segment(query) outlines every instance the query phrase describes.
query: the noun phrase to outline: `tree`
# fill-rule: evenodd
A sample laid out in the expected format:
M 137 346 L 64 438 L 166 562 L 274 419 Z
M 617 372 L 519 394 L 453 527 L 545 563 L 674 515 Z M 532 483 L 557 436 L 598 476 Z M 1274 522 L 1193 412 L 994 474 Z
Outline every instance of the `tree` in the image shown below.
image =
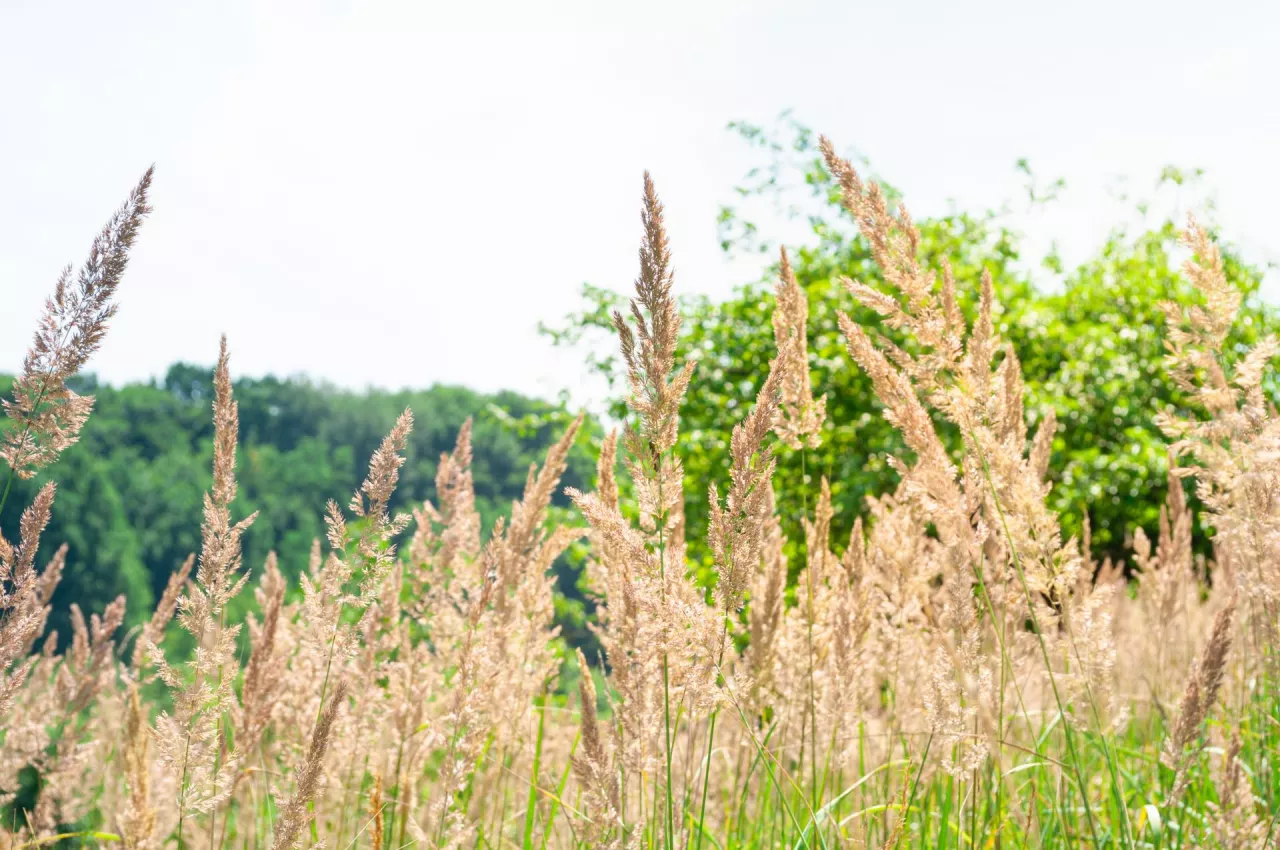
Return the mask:
M 960 212 L 917 221 L 930 268 L 950 260 L 971 321 L 982 270 L 990 271 L 1001 307 L 997 330 L 1022 360 L 1033 430 L 1050 407 L 1060 423 L 1053 450 L 1051 507 L 1063 515 L 1066 533 L 1081 535 L 1088 516 L 1095 555 L 1123 557 L 1125 537 L 1140 525 L 1153 533 L 1165 490 L 1165 440 L 1153 423 L 1155 412 L 1184 402 L 1163 368 L 1163 319 L 1158 302 L 1190 299 L 1190 289 L 1177 273 L 1176 225 L 1163 220 L 1134 235 L 1118 226 L 1093 258 L 1066 273 L 1058 289 L 1047 288 L 1028 271 L 1020 235 L 1011 229 L 1006 209 L 975 214 Z M 778 490 L 809 493 L 808 501 L 778 505 L 790 540 L 804 540 L 801 523 L 816 496 L 818 475 L 828 477 L 837 510 L 835 533 L 847 535 L 867 496 L 892 490 L 898 479 L 885 460 L 905 447 L 883 418 L 867 377 L 849 360 L 834 316 L 839 308 L 863 324 L 877 321 L 842 289 L 841 277 L 875 284 L 879 277 L 867 246 L 844 211 L 817 154 L 813 133 L 784 115 L 785 142 L 755 126 L 730 125 L 770 160 L 747 174 L 739 198 L 767 197 L 788 218 L 807 222 L 808 244 L 789 248 L 795 272 L 809 299 L 808 333 L 814 394 L 827 396 L 828 420 L 819 449 L 791 450 L 778 445 Z M 775 353 L 771 324 L 774 266 L 767 266 L 760 281 L 742 285 L 724 302 L 696 296 L 683 299 L 683 355 L 700 361 L 683 409 L 679 453 L 691 481 L 713 481 L 727 465 L 730 430 L 752 403 Z M 585 347 L 587 360 L 618 392 L 610 413 L 625 416 L 608 317 L 622 301 L 614 292 L 589 285 L 583 289 L 583 307 L 558 327 L 543 327 L 553 344 Z M 1225 248 L 1229 273 L 1246 293 L 1246 307 L 1233 342 L 1241 347 L 1280 327 L 1276 311 L 1258 300 L 1261 273 Z M 759 227 L 730 206 L 720 212 L 722 247 L 729 253 L 774 256 Z M 685 492 L 691 555 L 708 580 L 711 574 L 706 549 L 700 546 L 707 515 L 705 492 Z M 1058 180 L 1045 186 L 1027 185 L 1032 203 L 1051 203 L 1063 183 Z M 1061 261 L 1052 253 L 1035 265 L 1061 272 Z M 1167 169 L 1162 180 L 1183 180 L 1183 174 Z M 796 193 L 808 196 L 803 204 L 787 203 Z M 888 337 L 903 343 L 891 328 L 880 328 Z M 1034 179 L 1024 161 L 1018 168 Z

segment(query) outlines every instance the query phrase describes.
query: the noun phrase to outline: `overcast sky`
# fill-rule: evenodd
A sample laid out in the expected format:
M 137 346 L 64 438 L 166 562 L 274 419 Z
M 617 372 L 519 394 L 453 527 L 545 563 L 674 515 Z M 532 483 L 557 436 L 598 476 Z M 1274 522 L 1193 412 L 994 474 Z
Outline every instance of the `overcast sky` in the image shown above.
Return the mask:
M 579 380 L 583 366 L 551 350 L 534 326 L 574 308 L 582 281 L 626 290 L 635 274 L 641 171 L 651 169 L 667 207 L 679 288 L 720 294 L 760 274 L 760 263 L 728 262 L 718 248 L 714 216 L 754 157 L 724 126 L 734 118 L 767 123 L 784 108 L 847 148 L 856 148 L 903 191 L 917 217 L 957 205 L 981 210 L 1017 193 L 1013 162 L 1027 156 L 1039 175 L 1066 177 L 1070 191 L 1056 212 L 1024 223 L 1032 235 L 1052 228 L 1069 251 L 1081 256 L 1115 217 L 1106 190 L 1122 174 L 1147 187 L 1164 164 L 1205 167 L 1226 233 L 1256 261 L 1280 259 L 1280 102 L 1280 11 L 1267 3 L 999 3 L 520 2 L 64 2 L 0 0 L 0 372 L 17 369 L 44 299 L 63 264 L 82 261 L 91 238 L 148 164 L 155 161 L 154 207 L 120 291 L 121 311 L 92 369 L 111 381 L 146 378 L 176 360 L 212 362 L 221 332 L 227 332 L 239 374 L 302 373 L 347 386 L 425 386 L 438 381 L 550 394 Z

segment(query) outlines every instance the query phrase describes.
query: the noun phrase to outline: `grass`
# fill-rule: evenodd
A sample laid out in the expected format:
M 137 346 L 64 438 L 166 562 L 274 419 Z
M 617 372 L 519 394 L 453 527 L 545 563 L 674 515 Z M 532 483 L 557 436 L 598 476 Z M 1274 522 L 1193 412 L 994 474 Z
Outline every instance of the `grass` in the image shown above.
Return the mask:
M 237 415 L 225 342 L 214 377 L 214 469 L 195 578 L 178 582 L 142 632 L 120 633 L 124 602 L 88 620 L 76 613 L 68 649 L 37 651 L 58 566 L 33 563 L 55 496 L 47 487 L 25 512 L 20 541 L 0 547 L 0 792 L 5 800 L 0 849 L 121 843 L 128 848 L 285 847 L 663 848 L 1178 848 L 1270 846 L 1280 810 L 1280 712 L 1276 676 L 1280 512 L 1268 495 L 1280 486 L 1280 425 L 1259 390 L 1271 343 L 1243 355 L 1220 350 L 1239 304 L 1210 240 L 1192 223 L 1187 234 L 1197 310 L 1169 307 L 1170 367 L 1200 410 L 1161 420 L 1201 484 L 1221 560 L 1203 573 L 1193 558 L 1182 479 L 1173 476 L 1159 542 L 1136 548 L 1128 570 L 1093 562 L 1045 506 L 1054 420 L 1028 435 L 1017 355 L 996 339 L 991 281 L 977 280 L 974 315 L 959 309 L 958 281 L 920 266 L 913 223 L 823 141 L 824 158 L 888 283 L 883 290 L 848 282 L 850 295 L 883 316 L 883 326 L 863 327 L 840 315 L 853 367 L 864 370 L 908 448 L 895 489 L 868 503 L 863 530 L 841 548 L 830 540 L 831 488 L 775 494 L 773 453 L 778 442 L 803 451 L 821 441 L 827 412 L 809 384 L 805 303 L 783 255 L 774 325 L 778 354 L 756 399 L 730 437 L 732 462 L 719 481 L 686 482 L 677 451 L 680 401 L 698 388 L 695 370 L 675 359 L 680 330 L 661 204 L 646 174 L 640 273 L 631 315 L 614 318 L 630 388 L 630 418 L 602 443 L 596 492 L 568 492 L 586 524 L 559 525 L 549 510 L 581 419 L 551 448 L 507 517 L 484 529 L 475 507 L 469 425 L 438 466 L 437 500 L 401 517 L 389 509 L 413 417 L 406 410 L 370 460 L 368 477 L 346 506 L 325 507 L 327 537 L 288 594 L 273 558 L 263 570 L 242 563 L 239 540 L 253 520 L 236 506 Z M 94 247 L 115 264 L 60 285 L 9 410 L 6 481 L 48 464 L 74 439 L 81 403 L 64 386 L 97 344 L 145 202 L 149 174 Z M 555 629 L 550 564 L 585 535 L 602 664 L 573 663 Z M 717 586 L 699 586 L 686 564 L 683 498 L 687 486 L 708 488 Z M 778 501 L 798 503 L 809 518 L 805 539 L 788 546 L 778 519 Z M 227 608 L 250 592 L 258 601 L 248 622 L 232 622 Z M 937 421 L 964 435 L 960 453 L 945 450 Z M 619 442 L 628 475 L 618 484 Z

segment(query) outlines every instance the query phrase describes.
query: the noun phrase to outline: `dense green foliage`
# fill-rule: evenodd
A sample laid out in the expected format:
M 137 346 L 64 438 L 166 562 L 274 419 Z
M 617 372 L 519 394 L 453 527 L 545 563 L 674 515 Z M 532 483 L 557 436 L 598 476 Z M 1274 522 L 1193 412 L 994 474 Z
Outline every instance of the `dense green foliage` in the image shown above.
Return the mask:
M 1154 412 L 1182 402 L 1165 372 L 1161 300 L 1186 300 L 1188 290 L 1177 269 L 1183 255 L 1173 222 L 1159 220 L 1136 233 L 1118 225 L 1091 259 L 1067 270 L 1055 254 L 1030 262 L 1002 210 L 978 214 L 960 212 L 917 220 L 927 266 L 949 258 L 971 319 L 982 269 L 990 271 L 1001 307 L 997 328 L 1022 361 L 1033 427 L 1050 406 L 1060 421 L 1050 470 L 1055 487 L 1049 501 L 1068 534 L 1080 534 L 1087 514 L 1095 554 L 1124 557 L 1124 540 L 1139 525 L 1154 534 L 1165 489 L 1165 440 L 1153 422 Z M 819 160 L 811 133 L 791 122 L 792 138 L 784 145 L 751 126 L 736 128 L 771 161 L 750 173 L 739 195 L 782 197 L 798 188 L 810 195 L 807 244 L 788 247 L 797 277 L 810 298 L 808 337 L 815 395 L 827 394 L 828 420 L 821 448 L 801 452 L 779 447 L 778 490 L 817 496 L 817 475 L 828 476 L 837 508 L 835 533 L 847 535 L 865 497 L 892 489 L 896 478 L 885 458 L 904 449 L 900 437 L 882 417 L 868 377 L 850 361 L 835 320 L 839 309 L 866 326 L 877 320 L 841 287 L 841 277 L 878 285 L 882 278 Z M 775 265 L 758 282 L 742 285 L 724 302 L 700 297 L 685 299 L 683 355 L 699 360 L 694 387 L 683 405 L 680 453 L 690 480 L 711 481 L 727 464 L 730 432 L 754 399 L 775 353 L 771 322 Z M 618 392 L 612 413 L 623 416 L 623 386 L 608 322 L 623 299 L 610 290 L 586 285 L 583 310 L 568 317 L 563 327 L 543 329 L 556 344 L 586 346 L 592 364 Z M 1223 245 L 1228 277 L 1246 289 L 1246 304 L 1232 338 L 1238 347 L 1280 327 L 1280 315 L 1257 298 L 1262 275 Z M 759 228 L 728 206 L 721 215 L 724 250 L 773 258 L 776 248 L 758 241 Z M 691 552 L 706 556 L 699 544 L 707 513 L 706 493 L 687 492 Z M 806 505 L 796 500 L 781 507 L 790 539 L 798 540 Z M 1027 190 L 1033 203 L 1051 203 L 1062 182 Z M 1185 176 L 1169 168 L 1161 180 L 1181 181 Z M 1040 268 L 1053 274 L 1051 285 L 1037 279 Z
M 434 478 L 440 453 L 451 450 L 460 424 L 473 415 L 474 475 L 478 506 L 487 527 L 522 492 L 530 464 L 540 460 L 571 418 L 561 407 L 506 391 L 489 396 L 459 387 L 436 386 L 424 391 L 342 391 L 301 380 L 269 378 L 237 380 L 234 391 L 240 408 L 239 509 L 261 512 L 244 539 L 245 562 L 256 572 L 271 549 L 278 552 L 281 569 L 293 580 L 305 568 L 312 541 L 323 535 L 322 510 L 330 498 L 344 505 L 365 474 L 369 457 L 406 405 L 414 411 L 416 422 L 394 507 L 404 510 L 425 498 L 434 498 Z M 203 494 L 210 487 L 212 369 L 179 364 L 170 368 L 162 381 L 114 387 L 80 379 L 76 389 L 96 396 L 95 409 L 79 440 L 54 466 L 32 481 L 17 481 L 0 519 L 0 529 L 14 540 L 19 513 L 49 477 L 59 485 L 51 526 L 44 536 L 40 557 L 46 560 L 63 541 L 69 545 L 66 573 L 53 602 L 52 627 L 65 626 L 68 607 L 74 601 L 86 612 L 99 611 L 120 592 L 128 596 L 132 622 L 148 613 L 172 571 L 199 546 Z M 595 456 L 585 436 L 573 453 L 564 479 L 567 486 L 590 486 Z M 561 585 L 573 595 L 575 575 L 562 563 Z M 582 620 L 579 611 L 565 610 L 562 618 L 571 629 Z M 0 395 L 8 394 L 11 377 L 0 375 Z

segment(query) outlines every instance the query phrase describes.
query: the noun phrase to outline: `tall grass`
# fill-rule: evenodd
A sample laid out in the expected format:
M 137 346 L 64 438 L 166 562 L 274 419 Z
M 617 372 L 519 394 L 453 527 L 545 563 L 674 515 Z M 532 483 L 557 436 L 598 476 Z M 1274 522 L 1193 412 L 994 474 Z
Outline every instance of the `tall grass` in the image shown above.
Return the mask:
M 820 446 L 828 414 L 810 386 L 806 323 L 810 306 L 783 253 L 773 321 L 778 357 L 731 438 L 731 464 L 720 481 L 686 482 L 676 450 L 681 399 L 698 390 L 696 364 L 677 362 L 680 323 L 662 205 L 645 175 L 640 263 L 630 315 L 615 315 L 633 415 L 602 443 L 595 492 L 568 491 L 586 525 L 554 524 L 548 511 L 581 419 L 549 451 L 506 516 L 484 529 L 475 505 L 469 425 L 438 464 L 437 499 L 400 516 L 389 510 L 413 419 L 408 410 L 393 424 L 348 505 L 324 505 L 327 532 L 293 589 L 270 558 L 261 571 L 241 562 L 240 537 L 252 521 L 235 506 L 238 423 L 225 341 L 215 375 L 213 485 L 206 498 L 201 549 L 176 575 L 144 628 L 121 635 L 125 600 L 87 618 L 76 608 L 66 650 L 43 632 L 65 549 L 41 570 L 34 558 L 56 498 L 51 484 L 24 510 L 18 542 L 0 541 L 0 850 L 74 842 L 143 848 L 264 847 L 774 848 L 1261 847 L 1275 840 L 1280 789 L 1276 643 L 1280 588 L 1280 421 L 1260 390 L 1276 341 L 1240 353 L 1222 348 L 1241 300 L 1205 230 L 1188 225 L 1190 304 L 1168 306 L 1169 370 L 1199 408 L 1159 414 L 1170 441 L 1169 494 L 1155 542 L 1137 528 L 1128 565 L 1093 562 L 1087 541 L 1065 540 L 1045 498 L 1056 423 L 1050 411 L 1029 434 L 1017 353 L 1001 342 L 992 284 L 921 266 L 917 229 L 824 140 L 821 150 L 887 286 L 846 281 L 847 292 L 882 318 L 866 328 L 840 313 L 853 368 L 864 369 L 910 453 L 891 460 L 901 482 L 868 502 L 848 541 L 831 541 L 831 482 L 796 493 L 775 493 L 773 441 L 801 450 Z M 111 299 L 147 206 L 150 172 L 98 238 L 81 276 L 60 279 L 6 411 L 11 422 L 2 439 L 9 477 L 34 475 L 73 441 L 92 404 L 65 388 L 99 342 L 114 309 Z M 587 537 L 601 659 L 568 655 L 556 633 L 549 567 L 573 541 Z M 699 587 L 686 565 L 684 490 L 691 486 L 708 492 L 716 587 Z M 1194 556 L 1184 478 L 1194 478 L 1216 534 L 1212 563 Z M 779 499 L 804 506 L 805 540 L 789 547 L 776 513 Z M 250 591 L 258 604 L 246 624 L 228 621 L 228 605 Z M 180 628 L 197 649 L 181 658 L 167 635 Z M 949 451 L 938 428 L 960 434 L 961 449 Z

